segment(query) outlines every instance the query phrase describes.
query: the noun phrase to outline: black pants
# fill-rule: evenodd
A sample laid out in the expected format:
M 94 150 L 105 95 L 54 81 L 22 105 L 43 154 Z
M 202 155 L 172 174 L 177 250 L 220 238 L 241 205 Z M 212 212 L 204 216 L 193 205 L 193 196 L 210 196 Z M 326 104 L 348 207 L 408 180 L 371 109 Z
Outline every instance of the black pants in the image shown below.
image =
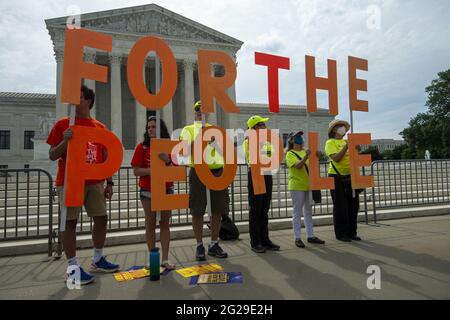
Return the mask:
M 249 230 L 251 242 L 251 246 L 254 247 L 258 245 L 266 245 L 270 244 L 268 229 L 268 213 L 270 208 L 272 196 L 272 187 L 273 183 L 271 175 L 264 175 L 266 191 L 266 194 L 256 195 L 255 196 L 252 181 L 251 172 L 249 169 L 248 174 L 248 196 L 250 209 L 249 216 Z
M 335 175 L 329 175 L 334 177 L 335 185 L 335 190 L 331 190 L 331 194 L 333 203 L 333 217 L 335 234 L 336 238 L 348 237 L 351 238 L 357 236 L 357 219 L 359 207 L 359 197 L 357 193 L 353 199 L 353 191 L 352 191 L 350 179 L 345 180 Z

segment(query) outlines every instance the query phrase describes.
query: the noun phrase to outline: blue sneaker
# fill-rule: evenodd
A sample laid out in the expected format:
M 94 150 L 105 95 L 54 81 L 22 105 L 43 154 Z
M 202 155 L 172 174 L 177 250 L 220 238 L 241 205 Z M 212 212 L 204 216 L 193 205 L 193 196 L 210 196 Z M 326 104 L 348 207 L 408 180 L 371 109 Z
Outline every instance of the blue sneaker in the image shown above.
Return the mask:
M 119 270 L 119 265 L 114 264 L 107 261 L 105 256 L 104 256 L 96 263 L 94 263 L 92 262 L 90 270 L 92 272 L 96 272 L 111 273 L 115 272 Z
M 69 265 L 66 275 L 66 284 L 68 280 L 69 282 L 70 280 L 73 285 L 79 284 L 80 285 L 86 285 L 93 282 L 94 281 L 94 277 L 90 274 L 84 271 L 82 267 L 70 267 Z M 79 279 L 76 278 L 79 277 Z

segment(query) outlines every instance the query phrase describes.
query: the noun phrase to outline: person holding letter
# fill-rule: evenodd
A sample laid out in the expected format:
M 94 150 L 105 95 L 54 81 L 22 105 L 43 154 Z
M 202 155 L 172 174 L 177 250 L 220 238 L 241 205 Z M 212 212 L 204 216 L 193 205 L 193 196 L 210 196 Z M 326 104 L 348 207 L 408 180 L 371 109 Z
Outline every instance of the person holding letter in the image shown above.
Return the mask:
M 194 104 L 193 109 L 195 116 L 195 120 L 194 124 L 184 127 L 179 138 L 188 142 L 191 148 L 191 155 L 189 163 L 189 206 L 192 217 L 193 229 L 197 243 L 196 250 L 196 261 L 206 261 L 205 250 L 202 239 L 203 235 L 203 217 L 206 211 L 207 201 L 206 188 L 200 179 L 195 169 L 193 157 L 195 139 L 202 129 L 202 109 L 201 100 Z M 211 224 L 211 242 L 208 248 L 208 255 L 218 258 L 227 258 L 228 254 L 220 247 L 218 238 L 221 225 L 221 217 L 229 214 L 229 201 L 230 203 L 228 188 L 219 191 L 209 190 L 211 196 L 211 210 L 210 214 Z M 212 174 L 217 177 L 222 175 L 224 165 L 223 158 L 219 161 L 215 161 L 219 156 L 212 145 L 215 140 L 211 140 L 206 149 L 207 158 L 206 161 Z M 212 125 L 205 123 L 205 128 Z M 214 159 L 209 158 L 214 156 Z
M 268 220 L 268 213 L 271 205 L 273 181 L 271 173 L 264 175 L 264 180 L 266 191 L 264 194 L 255 194 L 250 165 L 249 142 L 248 136 L 244 141 L 243 146 L 247 163 L 249 164 L 248 177 L 248 195 L 250 212 L 249 213 L 249 228 L 252 252 L 260 253 L 264 253 L 268 250 L 272 251 L 276 251 L 280 250 L 280 246 L 276 245 L 269 239 Z M 266 123 L 269 119 L 256 115 L 248 118 L 247 125 L 249 130 L 262 130 L 266 129 Z M 272 145 L 265 141 L 261 147 L 262 151 L 266 153 L 269 158 L 272 154 Z
M 61 210 L 66 210 L 66 228 L 62 235 L 63 246 L 69 265 L 68 270 L 74 270 L 74 267 L 79 269 L 80 273 L 80 284 L 83 285 L 93 282 L 94 278 L 91 274 L 87 273 L 80 265 L 76 257 L 76 229 L 78 217 L 81 211 L 81 207 L 65 207 L 64 202 L 64 185 L 66 165 L 67 149 L 69 142 L 73 136 L 73 132 L 69 127 L 69 118 L 67 117 L 56 122 L 49 134 L 47 142 L 50 146 L 49 156 L 52 161 L 58 160 L 58 171 L 56 179 L 56 186 Z M 110 273 L 115 272 L 119 269 L 119 266 L 108 261 L 103 254 L 103 250 L 106 234 L 107 222 L 106 199 L 111 199 L 113 192 L 113 179 L 108 177 L 106 187 L 104 185 L 104 181 L 87 180 L 85 185 L 84 200 L 84 206 L 88 216 L 92 218 L 94 222 L 92 233 L 92 237 L 94 249 L 90 271 Z M 90 117 L 90 110 L 93 106 L 95 99 L 95 93 L 86 86 L 82 86 L 80 93 L 80 104 L 76 105 L 75 121 L 75 125 L 106 129 L 105 125 Z M 106 151 L 101 144 L 88 142 L 85 156 L 86 162 L 91 164 L 102 163 L 106 158 Z
M 151 115 L 148 119 L 144 136 L 144 141 L 136 146 L 134 154 L 131 163 L 135 176 L 139 177 L 140 197 L 145 214 L 146 238 L 149 253 L 155 247 L 156 239 L 155 231 L 157 222 L 159 219 L 160 233 L 160 239 L 162 250 L 162 259 L 161 266 L 169 270 L 175 269 L 175 265 L 171 264 L 168 259 L 170 239 L 170 224 L 171 210 L 159 212 L 151 211 L 151 185 L 150 181 L 151 151 L 151 139 L 156 137 L 156 117 Z M 160 122 L 161 128 L 161 139 L 170 139 L 170 135 L 165 123 L 161 118 Z M 161 153 L 158 157 L 168 165 L 172 164 L 171 158 L 168 154 Z M 166 184 L 166 194 L 173 194 L 174 190 L 172 181 Z
M 333 203 L 333 215 L 335 235 L 337 240 L 347 242 L 362 240 L 357 235 L 357 219 L 359 207 L 359 196 L 357 192 L 352 190 L 351 181 L 351 177 L 350 158 L 347 140 L 343 139 L 350 128 L 350 123 L 340 120 L 334 120 L 329 124 L 328 135 L 329 138 L 326 143 L 325 148 L 326 155 L 330 160 L 328 175 L 334 178 L 335 190 L 330 190 Z
M 295 245 L 300 248 L 305 248 L 305 245 L 301 239 L 301 218 L 303 215 L 306 229 L 308 243 L 323 244 L 326 242 L 314 236 L 312 213 L 312 205 L 310 199 L 311 189 L 310 191 L 309 170 L 309 157 L 311 153 L 310 149 L 304 150 L 303 147 L 303 131 L 298 131 L 289 134 L 288 147 L 286 154 L 286 165 L 288 169 L 288 187 L 293 203 L 293 218 L 292 218 L 295 240 Z

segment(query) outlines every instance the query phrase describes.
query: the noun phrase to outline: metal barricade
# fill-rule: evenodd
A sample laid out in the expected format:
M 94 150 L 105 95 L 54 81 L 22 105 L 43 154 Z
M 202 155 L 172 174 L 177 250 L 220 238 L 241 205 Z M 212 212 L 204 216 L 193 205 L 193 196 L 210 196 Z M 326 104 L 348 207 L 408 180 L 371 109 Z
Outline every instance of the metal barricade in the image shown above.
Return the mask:
M 52 256 L 54 235 L 53 216 L 54 208 L 53 196 L 54 198 L 53 181 L 52 176 L 46 171 L 39 169 L 0 169 L 0 241 L 4 242 L 9 241 L 40 239 L 48 238 L 48 255 Z

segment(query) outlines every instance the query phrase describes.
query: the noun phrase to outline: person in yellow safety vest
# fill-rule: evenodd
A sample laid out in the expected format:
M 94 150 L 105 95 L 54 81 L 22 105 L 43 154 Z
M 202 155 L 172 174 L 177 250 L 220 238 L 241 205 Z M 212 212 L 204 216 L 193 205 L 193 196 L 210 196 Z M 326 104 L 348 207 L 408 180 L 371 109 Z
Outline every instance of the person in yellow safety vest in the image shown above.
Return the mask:
M 268 213 L 270 208 L 272 196 L 272 188 L 273 184 L 272 175 L 264 175 L 266 191 L 266 194 L 255 195 L 251 175 L 251 169 L 249 165 L 248 176 L 248 184 L 249 214 L 249 230 L 252 250 L 257 253 L 263 253 L 267 250 L 276 251 L 280 250 L 280 246 L 276 245 L 269 239 L 268 222 Z M 248 129 L 253 130 L 266 129 L 266 123 L 269 119 L 254 115 L 247 120 Z M 249 163 L 249 142 L 247 137 L 243 144 L 244 151 L 247 163 Z M 271 157 L 272 147 L 270 143 L 265 143 L 262 147 L 262 151 Z
M 293 214 L 292 218 L 295 241 L 295 245 L 300 248 L 305 248 L 305 245 L 301 239 L 301 218 L 303 215 L 306 229 L 308 243 L 320 244 L 324 244 L 324 241 L 314 236 L 312 213 L 312 205 L 310 199 L 310 192 L 311 194 L 309 175 L 309 157 L 312 151 L 303 149 L 303 132 L 301 131 L 290 133 L 288 141 L 288 148 L 286 154 L 286 165 L 288 169 L 288 189 L 291 195 L 293 206 Z
M 333 203 L 333 216 L 335 235 L 337 240 L 347 242 L 362 240 L 357 235 L 357 219 L 359 207 L 359 195 L 352 190 L 350 174 L 350 159 L 347 140 L 343 139 L 350 128 L 350 124 L 347 121 L 335 120 L 329 124 L 328 135 L 329 139 L 326 141 L 325 150 L 327 156 L 330 160 L 328 175 L 334 178 L 335 189 L 330 191 Z
M 194 149 L 193 145 L 197 135 L 201 132 L 203 124 L 202 121 L 202 115 L 201 100 L 194 104 L 193 109 L 195 116 L 194 124 L 184 127 L 179 138 L 190 143 L 191 149 L 191 154 L 188 166 L 190 167 L 189 174 L 189 206 L 192 217 L 193 230 L 197 242 L 196 253 L 196 261 L 206 261 L 205 248 L 202 240 L 203 236 L 203 225 L 204 221 L 203 217 L 206 211 L 207 201 L 206 187 L 200 180 L 194 167 L 193 156 Z M 228 254 L 220 247 L 218 239 L 221 225 L 221 217 L 229 214 L 229 201 L 230 203 L 228 188 L 218 191 L 210 190 L 211 206 L 210 218 L 211 226 L 211 242 L 208 248 L 208 255 L 218 258 L 227 258 Z M 206 161 L 212 174 L 216 176 L 221 176 L 223 172 L 223 167 L 224 163 L 223 158 L 214 148 L 211 144 L 214 142 L 214 137 L 207 147 L 206 152 L 207 156 Z M 212 125 L 205 123 L 205 128 Z

